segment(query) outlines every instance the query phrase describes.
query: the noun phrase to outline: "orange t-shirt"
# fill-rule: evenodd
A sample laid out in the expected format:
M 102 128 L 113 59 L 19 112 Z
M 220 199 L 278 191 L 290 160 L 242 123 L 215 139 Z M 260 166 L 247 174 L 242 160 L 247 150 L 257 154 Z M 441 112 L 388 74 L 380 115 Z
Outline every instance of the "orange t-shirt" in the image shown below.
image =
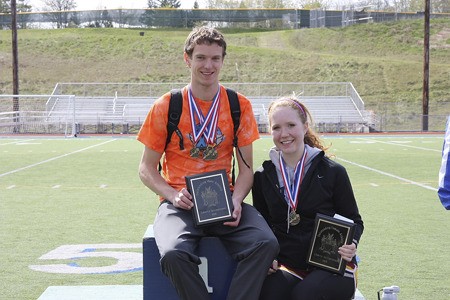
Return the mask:
M 179 138 L 174 131 L 171 141 L 167 146 L 162 162 L 162 175 L 168 184 L 178 190 L 186 186 L 185 176 L 222 169 L 225 169 L 228 175 L 231 189 L 231 162 L 233 150 L 232 144 L 234 135 L 229 103 L 226 90 L 221 84 L 220 93 L 219 114 L 217 132 L 214 143 L 205 149 L 204 138 L 194 145 L 187 91 L 188 87 L 182 88 L 183 101 L 182 112 L 178 126 L 183 136 L 184 150 L 179 149 Z M 170 93 L 166 93 L 153 104 L 136 138 L 147 147 L 159 153 L 163 153 L 165 145 L 167 133 L 168 112 L 170 99 Z M 237 134 L 239 147 L 249 145 L 260 137 L 250 101 L 242 95 L 238 94 L 241 112 L 240 125 Z M 195 99 L 197 106 L 202 112 L 205 117 L 213 102 Z

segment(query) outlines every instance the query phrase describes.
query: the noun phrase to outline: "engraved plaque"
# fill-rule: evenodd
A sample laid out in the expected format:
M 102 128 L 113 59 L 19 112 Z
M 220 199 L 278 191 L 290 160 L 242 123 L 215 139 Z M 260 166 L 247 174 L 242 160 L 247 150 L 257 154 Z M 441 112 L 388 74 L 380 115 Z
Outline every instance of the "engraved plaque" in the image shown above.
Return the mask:
M 225 170 L 217 170 L 219 171 L 208 172 L 189 176 L 185 176 L 187 188 L 193 198 L 194 206 L 192 209 L 194 219 L 196 226 L 208 225 L 233 220 L 232 214 L 233 210 L 230 187 L 229 186 L 228 177 Z
M 343 260 L 338 252 L 338 248 L 345 244 L 349 244 L 352 242 L 354 233 L 354 223 L 352 223 L 329 216 L 321 214 L 317 214 L 315 221 L 315 225 L 308 255 L 307 262 L 311 265 L 322 268 L 335 273 L 344 274 L 347 261 Z

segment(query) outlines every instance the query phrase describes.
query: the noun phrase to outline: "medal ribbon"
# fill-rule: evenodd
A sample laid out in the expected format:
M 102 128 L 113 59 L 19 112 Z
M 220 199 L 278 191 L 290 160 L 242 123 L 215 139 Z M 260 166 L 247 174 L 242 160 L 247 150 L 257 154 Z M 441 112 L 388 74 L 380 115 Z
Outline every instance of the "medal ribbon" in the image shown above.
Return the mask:
M 282 156 L 282 152 L 280 150 L 279 158 L 280 168 L 283 180 L 285 187 L 285 194 L 287 198 L 286 201 L 295 212 L 298 202 L 298 197 L 301 183 L 303 179 L 304 172 L 305 166 L 305 162 L 307 155 L 306 148 L 301 159 L 297 164 L 294 170 L 294 177 L 292 183 L 286 165 Z
M 213 144 L 217 133 L 218 115 L 220 99 L 220 87 L 214 98 L 213 103 L 210 108 L 206 118 L 198 107 L 195 101 L 190 88 L 189 87 L 188 93 L 191 124 L 194 140 L 195 145 L 203 134 L 208 144 Z M 200 128 L 196 129 L 196 118 L 198 119 L 200 124 Z

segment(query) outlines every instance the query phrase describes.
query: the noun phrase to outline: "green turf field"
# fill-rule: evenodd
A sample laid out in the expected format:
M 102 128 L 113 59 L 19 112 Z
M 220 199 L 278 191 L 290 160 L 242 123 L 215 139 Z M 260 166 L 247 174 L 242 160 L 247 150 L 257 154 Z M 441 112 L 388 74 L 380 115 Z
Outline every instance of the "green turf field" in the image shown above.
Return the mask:
M 138 177 L 137 170 L 143 146 L 132 137 L 83 137 L 67 139 L 59 138 L 32 137 L 17 139 L 0 137 L 0 299 L 37 299 L 48 286 L 93 285 L 142 285 L 142 237 L 148 224 L 152 223 L 158 204 L 157 197 L 142 185 Z M 450 216 L 440 203 L 437 196 L 438 174 L 440 165 L 443 134 L 427 135 L 369 135 L 325 136 L 324 141 L 332 145 L 330 151 L 348 170 L 365 224 L 365 229 L 358 252 L 360 258 L 359 289 L 368 300 L 377 299 L 377 291 L 385 286 L 398 285 L 401 291 L 398 299 L 445 300 L 450 298 L 449 272 L 450 268 Z M 258 167 L 265 158 L 272 143 L 270 138 L 264 137 L 254 145 L 254 166 Z

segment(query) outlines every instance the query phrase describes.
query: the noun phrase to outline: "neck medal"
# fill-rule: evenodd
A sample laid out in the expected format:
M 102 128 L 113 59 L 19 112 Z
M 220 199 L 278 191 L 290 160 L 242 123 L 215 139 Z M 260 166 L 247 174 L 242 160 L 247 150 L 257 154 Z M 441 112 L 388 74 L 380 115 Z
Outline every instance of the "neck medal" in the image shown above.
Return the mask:
M 220 86 L 214 98 L 211 106 L 206 116 L 205 117 L 197 105 L 190 89 L 188 91 L 189 106 L 191 127 L 192 129 L 192 140 L 194 147 L 190 153 L 191 157 L 199 157 L 202 152 L 205 160 L 212 160 L 217 158 L 217 152 L 214 147 L 218 128 L 219 106 L 220 100 Z
M 294 226 L 298 224 L 299 224 L 300 220 L 300 218 L 299 214 L 298 214 L 292 209 L 291 208 L 289 215 L 289 221 L 290 225 Z
M 285 197 L 286 201 L 290 208 L 289 216 L 288 218 L 289 224 L 294 226 L 300 223 L 300 216 L 296 213 L 296 209 L 298 204 L 298 197 L 301 183 L 303 178 L 304 172 L 305 162 L 307 154 L 305 150 L 302 157 L 295 167 L 294 172 L 294 178 L 291 179 L 287 170 L 281 151 L 279 157 L 280 164 L 280 168 L 285 188 Z

